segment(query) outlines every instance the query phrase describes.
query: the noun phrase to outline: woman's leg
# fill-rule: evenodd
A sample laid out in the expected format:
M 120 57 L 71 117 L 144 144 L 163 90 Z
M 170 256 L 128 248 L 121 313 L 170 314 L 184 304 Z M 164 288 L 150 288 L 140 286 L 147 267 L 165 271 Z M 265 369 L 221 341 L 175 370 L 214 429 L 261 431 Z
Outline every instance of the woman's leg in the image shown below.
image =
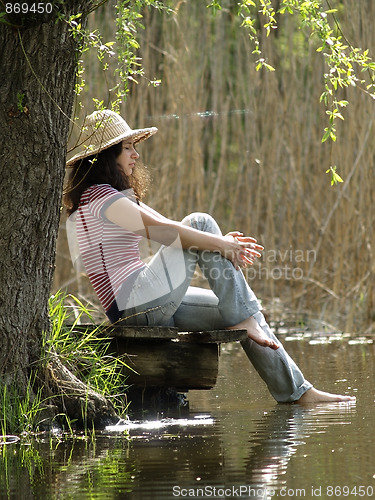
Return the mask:
M 275 400 L 279 402 L 292 402 L 297 400 L 313 386 L 304 379 L 303 375 L 295 363 L 288 355 L 268 326 L 262 313 L 258 311 L 253 318 L 259 323 L 263 333 L 271 340 L 277 342 L 279 347 L 276 351 L 260 345 L 249 338 L 241 344 L 247 356 L 264 381 Z M 212 291 L 194 287 L 190 287 L 182 301 L 174 316 L 175 324 L 181 331 L 200 331 L 214 329 L 225 329 L 226 325 L 220 313 L 218 299 Z
M 272 396 L 280 403 L 295 402 L 308 404 L 320 402 L 331 402 L 350 401 L 356 398 L 318 391 L 310 383 L 305 380 L 301 371 L 279 342 L 279 349 L 275 350 L 264 348 L 249 338 L 240 343 L 250 361 L 266 384 Z M 225 329 L 225 324 L 219 310 L 219 302 L 213 291 L 196 287 L 189 287 L 187 292 L 174 316 L 175 325 L 182 331 L 199 331 L 215 329 Z M 278 342 L 261 312 L 257 312 L 254 316 L 254 320 L 268 337 Z
M 278 342 L 266 335 L 264 333 L 252 316 L 261 309 L 261 307 L 254 293 L 246 281 L 241 270 L 236 270 L 233 265 L 229 260 L 224 258 L 218 253 L 206 251 L 200 251 L 198 254 L 198 264 L 209 283 L 211 289 L 219 299 L 219 309 L 226 327 L 243 328 L 247 330 L 250 338 L 261 345 L 275 349 L 279 347 Z M 220 228 L 214 219 L 210 215 L 199 213 L 194 213 L 183 220 L 196 229 L 217 234 L 221 234 Z
M 182 300 L 174 315 L 174 324 L 181 331 L 186 331 L 195 332 L 211 330 L 221 330 L 226 328 L 218 307 L 218 299 L 212 291 L 213 290 L 190 286 Z M 228 331 L 228 338 L 230 338 L 230 334 Z
M 223 328 L 243 328 L 247 330 L 249 338 L 241 343 L 244 350 L 249 359 L 267 385 L 274 398 L 279 402 L 326 402 L 354 400 L 355 398 L 327 393 L 316 390 L 310 383 L 305 380 L 301 371 L 287 353 L 270 328 L 261 312 L 259 303 L 254 293 L 247 283 L 241 271 L 236 271 L 231 262 L 217 254 L 210 252 L 198 252 L 198 263 L 217 298 L 217 307 L 223 322 Z M 191 226 L 200 230 L 221 234 L 220 229 L 212 217 L 205 214 L 196 213 L 190 215 L 187 219 Z M 183 299 L 182 303 L 175 316 L 177 326 L 183 308 L 185 318 L 194 317 L 194 323 L 198 320 L 198 309 L 188 312 L 188 302 Z M 202 330 L 206 328 L 204 320 L 205 309 L 200 307 L 199 311 L 204 311 L 201 319 Z M 215 312 L 215 320 L 219 325 L 218 316 Z M 265 348 L 264 344 L 274 348 Z M 212 310 L 212 299 L 209 304 Z M 200 303 L 204 304 L 204 296 Z

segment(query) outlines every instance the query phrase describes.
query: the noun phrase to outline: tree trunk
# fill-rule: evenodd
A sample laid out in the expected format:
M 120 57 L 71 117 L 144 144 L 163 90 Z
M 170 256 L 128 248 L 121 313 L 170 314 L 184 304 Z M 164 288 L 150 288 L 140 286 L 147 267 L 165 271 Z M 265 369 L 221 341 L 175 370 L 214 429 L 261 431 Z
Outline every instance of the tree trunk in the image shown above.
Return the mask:
M 54 267 L 55 249 L 59 221 L 69 123 L 74 96 L 75 71 L 79 50 L 77 42 L 70 36 L 68 23 L 61 21 L 56 22 L 56 5 L 63 9 L 65 18 L 74 13 L 86 12 L 93 0 L 54 2 L 54 13 L 5 17 L 8 21 L 23 27 L 15 28 L 0 22 L 0 196 L 0 384 L 14 384 L 20 395 L 25 394 L 30 369 L 40 361 L 42 333 L 50 328 L 47 307 Z

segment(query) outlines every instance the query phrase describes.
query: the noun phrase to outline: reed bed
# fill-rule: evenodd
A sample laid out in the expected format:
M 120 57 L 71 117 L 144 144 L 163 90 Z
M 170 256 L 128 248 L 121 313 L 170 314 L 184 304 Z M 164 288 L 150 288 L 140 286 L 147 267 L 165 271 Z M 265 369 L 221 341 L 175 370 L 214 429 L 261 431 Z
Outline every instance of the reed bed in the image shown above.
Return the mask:
M 314 328 L 324 327 L 366 333 L 373 333 L 374 216 L 374 129 L 375 109 L 373 101 L 356 88 L 342 90 L 342 97 L 351 103 L 345 111 L 345 121 L 339 126 L 337 143 L 320 143 L 327 117 L 319 98 L 323 90 L 324 61 L 316 51 L 316 41 L 297 27 L 295 16 L 281 16 L 278 30 L 269 37 L 262 35 L 261 48 L 276 72 L 257 71 L 246 32 L 240 28 L 233 3 L 228 1 L 223 10 L 213 17 L 203 1 L 175 1 L 175 15 L 170 16 L 146 10 L 144 16 L 145 31 L 141 33 L 141 54 L 146 76 L 162 79 L 161 87 L 152 88 L 144 78 L 130 88 L 129 98 L 121 111 L 133 127 L 154 125 L 159 128 L 158 135 L 140 147 L 141 158 L 151 168 L 153 188 L 146 201 L 167 216 L 178 220 L 191 211 L 208 211 L 218 220 L 224 232 L 235 229 L 254 236 L 266 247 L 261 260 L 247 272 L 250 284 L 261 298 L 272 319 L 280 320 L 291 315 L 299 322 L 316 322 Z M 370 0 L 336 2 L 343 31 L 356 47 L 369 48 L 375 55 L 375 34 L 372 26 L 375 15 L 375 4 Z M 84 295 L 90 301 L 96 301 L 86 281 L 72 271 L 62 222 L 54 287 Z M 105 82 L 93 58 L 86 61 L 86 81 L 90 83 L 85 99 L 86 108 L 91 110 L 91 97 L 105 98 L 113 81 Z M 110 4 L 90 20 L 112 40 L 114 7 Z M 332 187 L 326 169 L 335 164 L 344 182 Z

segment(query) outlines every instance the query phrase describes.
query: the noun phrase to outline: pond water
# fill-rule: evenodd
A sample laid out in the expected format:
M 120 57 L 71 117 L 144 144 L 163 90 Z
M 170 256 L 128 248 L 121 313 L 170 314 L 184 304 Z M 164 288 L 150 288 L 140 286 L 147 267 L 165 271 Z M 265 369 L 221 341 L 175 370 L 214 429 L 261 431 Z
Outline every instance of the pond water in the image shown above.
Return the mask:
M 276 404 L 247 360 L 238 344 L 228 345 L 222 350 L 218 383 L 212 391 L 191 391 L 188 396 L 190 407 L 140 420 L 135 415 L 127 425 L 109 429 L 92 440 L 79 439 L 60 441 L 45 439 L 28 444 L 20 443 L 3 446 L 0 450 L 0 499 L 67 499 L 82 500 L 204 498 L 307 498 L 375 498 L 375 395 L 374 384 L 375 366 L 374 345 L 371 339 L 337 335 L 297 336 L 280 336 L 288 351 L 301 367 L 306 377 L 319 388 L 333 392 L 351 393 L 357 396 L 357 403 L 308 406 Z

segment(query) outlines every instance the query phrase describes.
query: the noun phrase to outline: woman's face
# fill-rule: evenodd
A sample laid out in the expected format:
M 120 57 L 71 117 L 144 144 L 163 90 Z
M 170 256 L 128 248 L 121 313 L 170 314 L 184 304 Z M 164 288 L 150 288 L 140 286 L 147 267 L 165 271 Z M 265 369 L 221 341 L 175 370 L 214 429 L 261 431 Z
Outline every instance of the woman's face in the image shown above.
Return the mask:
M 130 176 L 135 166 L 136 161 L 139 157 L 139 155 L 135 149 L 133 140 L 124 140 L 122 143 L 122 151 L 117 158 L 117 162 L 118 166 L 122 169 L 127 176 Z

